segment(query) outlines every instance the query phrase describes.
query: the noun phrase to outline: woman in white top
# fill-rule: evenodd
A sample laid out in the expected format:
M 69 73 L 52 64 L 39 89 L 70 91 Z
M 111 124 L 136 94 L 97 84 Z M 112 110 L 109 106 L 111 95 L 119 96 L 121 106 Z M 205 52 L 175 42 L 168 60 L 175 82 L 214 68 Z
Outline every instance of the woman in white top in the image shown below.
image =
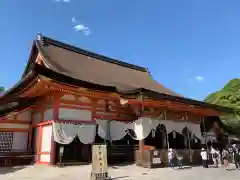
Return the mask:
M 204 168 L 208 168 L 208 159 L 207 155 L 208 157 L 207 152 L 203 147 L 200 154 L 202 158 L 202 164 Z

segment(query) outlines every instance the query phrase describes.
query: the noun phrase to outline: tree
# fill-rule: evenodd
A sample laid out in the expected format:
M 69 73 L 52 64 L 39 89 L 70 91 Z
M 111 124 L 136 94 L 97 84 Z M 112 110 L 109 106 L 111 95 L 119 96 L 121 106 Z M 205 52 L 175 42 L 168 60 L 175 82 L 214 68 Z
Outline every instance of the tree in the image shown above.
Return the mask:
M 240 79 L 235 78 L 235 79 L 230 80 L 221 90 L 211 94 L 205 98 L 204 102 L 231 108 L 234 109 L 235 112 L 232 114 L 230 114 L 220 117 L 221 121 L 227 126 L 235 132 L 235 133 L 240 134 L 239 130 L 240 128 Z
M 0 87 L 0 93 L 4 91 L 4 87 Z

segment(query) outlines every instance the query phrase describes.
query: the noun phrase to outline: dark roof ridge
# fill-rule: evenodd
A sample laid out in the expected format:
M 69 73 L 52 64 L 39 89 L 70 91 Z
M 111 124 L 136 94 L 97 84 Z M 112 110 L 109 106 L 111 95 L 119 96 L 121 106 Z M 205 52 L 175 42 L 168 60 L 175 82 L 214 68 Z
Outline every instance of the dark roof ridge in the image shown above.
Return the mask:
M 67 50 L 72 51 L 76 53 L 82 54 L 90 57 L 95 58 L 99 60 L 114 64 L 128 68 L 140 71 L 149 73 L 150 76 L 149 70 L 147 68 L 132 64 L 125 62 L 112 58 L 107 57 L 103 55 L 98 54 L 81 48 L 76 47 L 60 41 L 58 41 L 54 39 L 44 36 L 40 33 L 39 33 L 37 38 L 40 42 L 41 40 L 42 45 L 46 46 L 49 44 L 62 48 Z

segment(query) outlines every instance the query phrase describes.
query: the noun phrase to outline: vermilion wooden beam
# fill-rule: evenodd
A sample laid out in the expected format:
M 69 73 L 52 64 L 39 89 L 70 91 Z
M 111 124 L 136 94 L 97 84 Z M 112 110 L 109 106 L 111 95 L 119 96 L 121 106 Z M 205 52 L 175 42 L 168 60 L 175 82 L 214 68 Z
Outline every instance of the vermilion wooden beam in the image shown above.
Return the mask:
M 187 105 L 179 103 L 169 102 L 159 101 L 153 102 L 145 101 L 143 102 L 138 100 L 132 99 L 130 100 L 128 100 L 128 104 L 135 105 L 139 107 L 140 107 L 142 103 L 144 106 L 153 107 L 157 107 L 162 108 L 164 107 L 168 109 L 181 111 L 185 111 L 198 113 L 207 116 L 213 116 L 220 115 L 221 113 L 217 111 L 210 109 L 195 107 L 193 106 L 189 107 L 189 105 Z

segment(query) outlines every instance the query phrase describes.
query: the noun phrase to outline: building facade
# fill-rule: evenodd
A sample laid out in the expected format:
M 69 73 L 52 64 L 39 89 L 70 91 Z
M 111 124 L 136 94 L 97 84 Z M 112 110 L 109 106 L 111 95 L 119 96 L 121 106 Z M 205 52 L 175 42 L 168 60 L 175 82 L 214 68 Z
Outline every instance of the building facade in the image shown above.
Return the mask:
M 29 60 L 22 77 L 17 83 L 0 97 L 0 119 L 0 154 L 7 157 L 0 164 L 15 164 L 19 161 L 23 162 L 23 157 L 30 162 L 45 164 L 56 164 L 60 162 L 70 163 L 83 162 L 87 163 L 91 162 L 91 143 L 107 143 L 109 160 L 114 160 L 118 156 L 127 160 L 134 159 L 134 151 L 143 152 L 149 148 L 165 150 L 169 148 L 180 149 L 189 152 L 193 149 L 199 149 L 204 142 L 202 135 L 203 128 L 199 125 L 205 117 L 218 116 L 231 112 L 229 109 L 185 98 L 164 87 L 152 78 L 147 68 L 140 67 L 86 51 L 52 39 L 39 34 L 33 44 Z M 59 150 L 64 147 L 63 157 L 59 158 Z

